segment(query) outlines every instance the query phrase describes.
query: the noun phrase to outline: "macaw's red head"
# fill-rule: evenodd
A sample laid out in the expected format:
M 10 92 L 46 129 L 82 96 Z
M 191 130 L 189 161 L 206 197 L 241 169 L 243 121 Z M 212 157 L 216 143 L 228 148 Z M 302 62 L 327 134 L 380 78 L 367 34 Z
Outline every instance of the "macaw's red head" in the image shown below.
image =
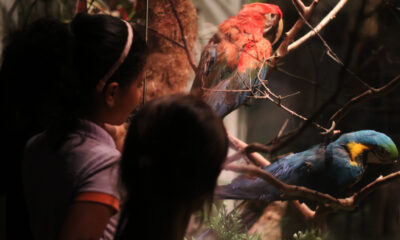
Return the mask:
M 246 32 L 251 33 L 262 33 L 263 37 L 269 40 L 273 44 L 279 39 L 282 33 L 283 27 L 283 15 L 281 9 L 277 5 L 262 3 L 254 3 L 250 4 L 244 5 L 240 12 L 238 13 L 237 18 L 240 22 Z

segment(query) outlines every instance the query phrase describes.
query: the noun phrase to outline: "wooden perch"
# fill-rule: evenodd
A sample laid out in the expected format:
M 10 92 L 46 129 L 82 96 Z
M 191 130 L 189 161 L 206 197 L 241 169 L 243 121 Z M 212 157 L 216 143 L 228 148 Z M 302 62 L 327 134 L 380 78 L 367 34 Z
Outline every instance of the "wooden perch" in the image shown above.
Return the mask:
M 247 146 L 247 144 L 239 139 L 233 136 L 228 132 L 228 136 L 229 140 L 232 145 L 238 152 L 238 154 L 245 155 L 248 159 L 250 161 L 257 166 L 264 167 L 270 165 L 270 162 L 266 159 L 260 154 L 255 152 L 247 154 L 246 153 L 245 151 L 244 151 Z M 227 163 L 233 162 L 228 160 Z
M 358 192 L 354 193 L 352 196 L 345 198 L 336 198 L 328 194 L 319 192 L 305 187 L 287 184 L 276 178 L 268 172 L 252 165 L 244 165 L 230 164 L 224 167 L 225 169 L 240 173 L 258 177 L 266 181 L 281 192 L 281 200 L 309 200 L 318 202 L 319 206 L 314 214 L 309 209 L 305 209 L 305 206 L 301 206 L 297 203 L 294 204 L 309 218 L 313 218 L 322 213 L 325 214 L 340 210 L 349 211 L 354 210 L 367 195 L 375 190 L 379 187 L 392 181 L 400 178 L 400 171 L 388 175 L 384 177 L 381 176 L 374 181 L 367 185 Z

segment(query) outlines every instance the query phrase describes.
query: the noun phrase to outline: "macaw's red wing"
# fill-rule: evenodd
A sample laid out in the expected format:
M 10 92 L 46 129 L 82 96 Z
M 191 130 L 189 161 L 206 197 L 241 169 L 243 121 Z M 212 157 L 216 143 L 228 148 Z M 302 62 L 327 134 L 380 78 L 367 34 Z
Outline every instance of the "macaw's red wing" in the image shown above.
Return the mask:
M 204 100 L 210 104 L 219 116 L 223 117 L 230 113 L 246 101 L 247 97 L 254 93 L 260 84 L 258 76 L 263 79 L 266 77 L 267 68 L 266 61 L 271 56 L 272 46 L 271 41 L 278 37 L 279 24 L 282 19 L 282 13 L 278 6 L 269 4 L 259 3 L 249 4 L 244 6 L 237 16 L 231 17 L 219 25 L 218 32 L 213 37 L 203 51 L 200 62 L 198 71 L 193 85 L 192 90 L 200 90 Z
M 219 38 L 217 34 L 210 42 L 203 51 L 196 77 L 191 90 L 200 90 L 203 98 L 215 111 L 219 116 L 224 117 L 245 102 L 247 98 L 259 83 L 257 76 L 264 78 L 266 74 L 266 68 L 264 61 L 270 54 L 271 48 L 270 44 L 267 40 L 256 42 L 251 41 L 240 48 L 236 45 L 224 39 Z

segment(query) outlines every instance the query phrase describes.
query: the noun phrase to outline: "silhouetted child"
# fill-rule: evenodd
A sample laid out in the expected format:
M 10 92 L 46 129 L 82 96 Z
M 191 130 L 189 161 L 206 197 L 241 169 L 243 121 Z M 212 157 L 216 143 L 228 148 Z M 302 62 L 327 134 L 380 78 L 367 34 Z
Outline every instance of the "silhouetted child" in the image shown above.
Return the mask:
M 9 89 L 14 89 L 14 99 L 18 100 L 11 108 L 16 120 L 28 116 L 33 118 L 45 131 L 30 139 L 26 147 L 22 173 L 25 195 L 27 202 L 32 230 L 36 239 L 112 239 L 118 219 L 116 214 L 119 210 L 119 194 L 116 187 L 117 173 L 117 165 L 120 155 L 114 140 L 107 130 L 114 129 L 111 125 L 120 125 L 124 122 L 139 102 L 138 98 L 146 47 L 144 42 L 130 24 L 108 15 L 93 15 L 79 14 L 69 24 L 53 20 L 44 19 L 37 21 L 29 28 L 16 35 L 7 47 L 2 68 L 2 77 L 6 76 Z
M 227 153 L 228 142 L 226 133 L 222 122 L 208 105 L 201 100 L 191 95 L 175 95 L 158 99 L 148 103 L 134 118 L 129 128 L 121 158 L 120 169 L 121 181 L 125 195 L 120 220 L 115 239 L 178 240 L 183 239 L 191 214 L 197 210 L 201 210 L 205 203 L 211 203 L 216 181 Z

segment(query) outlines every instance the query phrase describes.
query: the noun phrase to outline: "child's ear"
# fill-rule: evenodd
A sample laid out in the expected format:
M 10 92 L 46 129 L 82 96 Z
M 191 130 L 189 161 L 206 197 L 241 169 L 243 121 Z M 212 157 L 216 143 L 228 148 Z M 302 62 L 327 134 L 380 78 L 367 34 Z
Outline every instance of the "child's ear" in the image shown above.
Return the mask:
M 107 105 L 107 106 L 112 107 L 114 106 L 116 102 L 116 98 L 118 94 L 119 88 L 119 84 L 116 82 L 111 82 L 106 86 L 105 93 L 105 101 Z

